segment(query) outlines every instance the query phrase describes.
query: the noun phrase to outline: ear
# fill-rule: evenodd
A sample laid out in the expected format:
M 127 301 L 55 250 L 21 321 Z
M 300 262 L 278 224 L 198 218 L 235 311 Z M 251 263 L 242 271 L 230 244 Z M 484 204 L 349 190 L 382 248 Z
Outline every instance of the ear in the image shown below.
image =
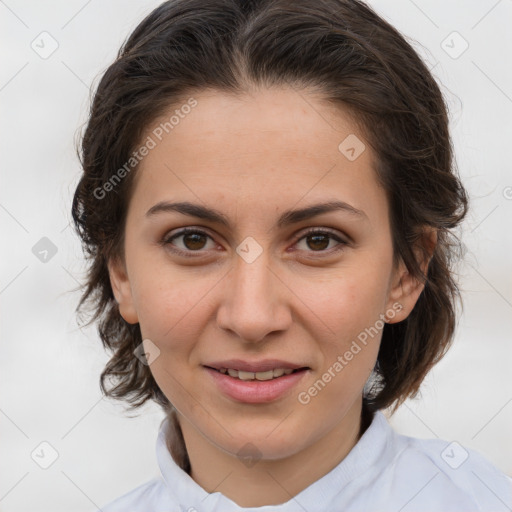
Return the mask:
M 407 318 L 413 309 L 420 295 L 424 289 L 424 283 L 410 274 L 404 262 L 401 259 L 398 268 L 394 269 L 389 292 L 388 297 L 387 311 L 392 311 L 395 313 L 393 317 L 387 316 L 386 323 L 397 323 Z M 423 229 L 420 237 L 413 250 L 417 261 L 424 275 L 427 275 L 428 267 L 437 243 L 437 230 L 433 228 L 428 227 Z
M 131 287 L 127 272 L 126 271 L 126 264 L 118 259 L 111 259 L 108 263 L 108 268 L 111 286 L 116 300 L 119 306 L 119 311 L 122 317 L 127 323 L 132 324 L 138 323 L 138 316 L 134 304 Z

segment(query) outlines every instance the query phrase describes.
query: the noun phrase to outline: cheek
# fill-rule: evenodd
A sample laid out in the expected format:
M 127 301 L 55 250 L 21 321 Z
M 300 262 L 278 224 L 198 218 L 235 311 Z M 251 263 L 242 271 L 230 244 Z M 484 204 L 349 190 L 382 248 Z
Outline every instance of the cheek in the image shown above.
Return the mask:
M 321 321 L 317 325 L 327 334 L 316 337 L 322 353 L 322 381 L 334 382 L 328 385 L 331 391 L 324 394 L 324 398 L 338 400 L 348 399 L 351 392 L 363 386 L 376 361 L 384 324 L 383 317 L 387 294 L 388 273 L 386 265 L 368 259 L 365 265 L 348 267 L 330 279 L 324 281 L 321 287 L 322 293 L 313 294 L 313 288 L 309 287 L 306 297 L 311 297 L 306 303 Z
M 378 354 L 384 322 L 381 318 L 383 297 L 383 292 L 372 286 L 363 286 L 361 282 L 353 282 L 349 280 L 342 280 L 341 285 L 330 287 L 332 294 L 325 294 L 322 300 L 311 306 L 321 313 L 322 322 L 330 328 L 324 337 L 318 336 L 317 343 L 322 354 L 321 367 L 317 369 L 316 377 L 311 387 L 302 389 L 298 399 L 301 404 L 312 404 L 308 411 L 315 410 L 315 415 L 321 416 L 327 410 L 337 410 L 341 416 L 360 394 L 375 364 Z M 330 301 L 328 295 L 332 295 Z
M 189 338 L 202 327 L 201 318 L 201 313 L 208 302 L 208 294 L 219 281 L 220 276 L 208 275 L 192 271 L 179 271 L 168 265 L 155 264 L 141 262 L 134 280 L 133 292 L 135 307 L 137 311 L 143 336 L 151 339 L 155 339 L 162 348 L 171 348 L 175 345 L 182 346 L 180 340 Z
M 321 319 L 331 335 L 337 340 L 346 340 L 355 337 L 362 331 L 373 326 L 384 312 L 387 296 L 388 272 L 384 265 L 370 261 L 364 265 L 361 258 L 360 265 L 347 267 L 337 271 L 325 279 L 319 280 L 312 279 L 303 281 L 302 294 L 304 301 L 317 316 Z

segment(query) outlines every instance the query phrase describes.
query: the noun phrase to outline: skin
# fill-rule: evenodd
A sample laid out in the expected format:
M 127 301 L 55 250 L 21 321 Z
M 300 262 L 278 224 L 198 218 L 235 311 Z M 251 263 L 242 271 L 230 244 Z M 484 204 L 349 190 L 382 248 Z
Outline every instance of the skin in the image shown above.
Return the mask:
M 424 286 L 411 277 L 402 263 L 394 267 L 387 198 L 373 171 L 376 156 L 347 113 L 328 105 L 312 93 L 276 88 L 253 91 L 238 97 L 211 90 L 193 94 L 199 104 L 140 162 L 126 220 L 124 260 L 112 260 L 109 265 L 111 283 L 122 317 L 129 323 L 139 323 L 143 339 L 150 339 L 161 352 L 149 367 L 160 388 L 176 408 L 192 468 L 191 477 L 208 492 L 221 492 L 240 506 L 253 507 L 284 503 L 337 466 L 358 441 L 363 387 L 376 361 L 382 332 L 375 334 L 355 357 L 307 404 L 299 403 L 298 394 L 309 389 L 350 347 L 359 334 L 392 310 L 391 323 L 407 318 Z M 276 401 L 265 404 L 240 403 L 220 393 L 202 365 L 227 358 L 257 359 L 278 358 L 311 367 L 297 387 Z M 359 216 L 343 211 L 328 212 L 279 229 L 275 221 L 285 210 L 301 208 L 329 200 L 341 200 L 364 212 Z M 146 212 L 160 201 L 187 201 L 220 210 L 229 220 L 231 227 L 174 212 L 163 212 L 147 217 Z M 351 162 L 337 147 L 349 134 L 355 134 L 367 147 L 357 159 Z M 263 252 L 249 264 L 235 250 L 248 236 L 256 240 Z M 236 453 L 248 443 L 257 448 L 260 459 L 250 467 L 242 462 Z M 161 242 L 185 226 L 199 229 L 212 238 L 177 237 L 166 245 Z M 331 229 L 345 244 L 325 235 L 319 240 L 304 235 L 311 228 Z M 172 253 L 172 246 L 194 254 L 189 258 Z M 161 119 L 168 119 L 177 106 L 173 106 Z M 143 141 L 160 120 L 145 133 Z

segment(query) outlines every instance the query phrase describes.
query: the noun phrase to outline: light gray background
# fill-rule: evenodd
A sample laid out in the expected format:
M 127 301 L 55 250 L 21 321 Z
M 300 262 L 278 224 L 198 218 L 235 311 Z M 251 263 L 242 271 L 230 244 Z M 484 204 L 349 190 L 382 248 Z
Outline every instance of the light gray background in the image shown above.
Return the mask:
M 0 192 L 0 219 L 3 233 L 0 277 L 1 323 L 0 381 L 3 392 L 0 400 L 1 450 L 0 511 L 85 512 L 108 502 L 157 474 L 154 446 L 162 413 L 154 404 L 144 407 L 137 418 L 126 418 L 123 407 L 102 399 L 97 380 L 107 359 L 94 328 L 79 331 L 73 314 L 79 294 L 70 292 L 83 277 L 84 266 L 79 242 L 69 225 L 71 197 L 80 172 L 74 149 L 74 136 L 86 119 L 90 86 L 110 64 L 125 37 L 159 1 L 109 0 L 28 1 L 0 0 L 1 67 L 0 74 L 2 185 Z M 469 253 L 460 271 L 465 307 L 453 348 L 423 383 L 421 399 L 407 402 L 390 420 L 397 431 L 416 437 L 437 437 L 478 450 L 503 471 L 512 476 L 512 402 L 511 361 L 512 278 L 510 256 L 512 249 L 512 177 L 510 160 L 512 107 L 511 34 L 512 1 L 373 0 L 369 4 L 412 40 L 441 83 L 449 103 L 458 164 L 471 198 L 471 210 L 462 234 Z M 42 31 L 47 31 L 58 43 L 58 49 L 45 60 L 30 47 L 33 40 L 41 46 Z M 44 264 L 31 250 L 42 237 L 50 238 L 58 252 Z M 58 453 L 58 459 L 47 469 L 42 469 L 30 456 L 35 448 L 41 461 L 51 453 L 39 444 L 48 441 Z M 469 48 L 457 58 L 465 43 L 454 31 L 467 41 Z

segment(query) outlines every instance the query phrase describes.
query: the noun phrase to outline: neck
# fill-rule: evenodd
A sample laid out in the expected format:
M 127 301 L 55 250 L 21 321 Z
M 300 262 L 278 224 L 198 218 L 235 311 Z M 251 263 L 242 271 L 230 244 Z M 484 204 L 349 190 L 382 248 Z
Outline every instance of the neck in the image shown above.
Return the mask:
M 236 456 L 226 452 L 210 442 L 184 417 L 174 409 L 169 414 L 171 424 L 170 435 L 167 441 L 168 448 L 176 463 L 199 485 L 209 493 L 219 492 L 242 507 L 255 507 L 281 504 L 289 500 L 333 469 L 345 458 L 358 441 L 371 422 L 372 415 L 358 400 L 332 431 L 303 450 L 283 459 L 271 460 L 260 460 L 255 466 L 245 467 Z

